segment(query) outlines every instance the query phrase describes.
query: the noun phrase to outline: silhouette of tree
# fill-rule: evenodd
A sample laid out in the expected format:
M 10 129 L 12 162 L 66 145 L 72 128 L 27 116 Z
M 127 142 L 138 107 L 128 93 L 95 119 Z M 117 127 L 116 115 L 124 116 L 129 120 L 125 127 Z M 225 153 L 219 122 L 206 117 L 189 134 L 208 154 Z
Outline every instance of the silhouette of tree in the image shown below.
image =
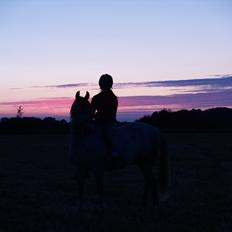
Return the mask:
M 182 110 L 173 112 L 169 110 L 163 110 L 155 112 L 154 111 L 151 115 L 147 115 L 135 121 L 139 121 L 150 124 L 164 131 L 172 132 L 180 132 L 184 131 L 199 132 L 199 131 L 206 132 L 216 131 L 221 132 L 232 132 L 232 108 L 221 108 L 215 108 L 204 110 L 197 109 L 187 110 Z M 51 117 L 47 117 L 43 119 L 32 117 L 22 117 L 23 111 L 22 105 L 17 108 L 17 117 L 11 118 L 0 118 L 0 134 L 5 133 L 70 133 L 70 122 L 66 122 L 64 119 L 60 121 L 56 119 Z M 125 124 L 125 122 L 119 122 L 119 126 Z
M 22 118 L 23 112 L 23 107 L 20 105 L 17 109 L 17 113 L 16 117 L 18 118 Z
M 226 108 L 220 107 L 222 108 L 216 108 L 205 110 L 203 111 L 199 109 L 185 110 L 181 110 L 174 112 L 164 110 L 157 112 L 153 112 L 151 116 L 145 116 L 136 121 L 141 121 L 155 126 L 162 130 L 175 131 L 183 131 L 187 130 L 196 131 L 232 131 L 232 109 Z

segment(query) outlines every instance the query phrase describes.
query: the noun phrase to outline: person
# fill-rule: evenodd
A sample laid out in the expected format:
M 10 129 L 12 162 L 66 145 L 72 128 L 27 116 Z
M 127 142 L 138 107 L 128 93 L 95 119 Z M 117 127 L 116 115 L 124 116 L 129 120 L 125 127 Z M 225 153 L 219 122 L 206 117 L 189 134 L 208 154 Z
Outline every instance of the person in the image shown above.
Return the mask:
M 107 74 L 102 74 L 99 80 L 99 84 L 101 91 L 97 95 L 93 96 L 92 101 L 91 99 L 92 112 L 93 118 L 101 130 L 103 137 L 107 147 L 107 154 L 111 157 L 117 157 L 118 155 L 116 151 L 113 151 L 113 148 L 111 136 L 112 131 L 116 124 L 116 117 L 118 105 L 118 100 L 117 96 L 113 93 L 112 89 L 113 83 L 113 79 L 111 75 Z

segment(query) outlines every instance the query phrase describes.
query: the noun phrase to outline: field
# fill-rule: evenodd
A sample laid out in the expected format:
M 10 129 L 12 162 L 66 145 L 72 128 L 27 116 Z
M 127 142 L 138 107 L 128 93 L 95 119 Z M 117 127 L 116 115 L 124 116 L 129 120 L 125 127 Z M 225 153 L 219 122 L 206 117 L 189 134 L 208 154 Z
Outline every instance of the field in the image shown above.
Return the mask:
M 166 134 L 171 163 L 171 179 L 170 198 L 158 208 L 139 209 L 139 205 L 143 187 L 143 180 L 139 170 L 135 167 L 113 172 L 107 174 L 105 187 L 106 203 L 104 211 L 100 212 L 94 207 L 90 207 L 81 214 L 77 212 L 76 201 L 77 187 L 73 177 L 74 170 L 68 159 L 68 143 L 69 139 L 67 135 L 50 135 L 46 134 L 38 135 L 0 135 L 0 232 L 11 231 L 15 232 L 39 231 L 43 232 L 62 231 L 68 232 L 77 231 L 109 231 L 113 232 L 124 231 L 175 231 L 198 232 L 214 231 L 223 232 L 232 231 L 232 133 L 171 133 Z M 90 176 L 86 190 L 88 201 L 94 206 L 96 194 L 94 178 Z

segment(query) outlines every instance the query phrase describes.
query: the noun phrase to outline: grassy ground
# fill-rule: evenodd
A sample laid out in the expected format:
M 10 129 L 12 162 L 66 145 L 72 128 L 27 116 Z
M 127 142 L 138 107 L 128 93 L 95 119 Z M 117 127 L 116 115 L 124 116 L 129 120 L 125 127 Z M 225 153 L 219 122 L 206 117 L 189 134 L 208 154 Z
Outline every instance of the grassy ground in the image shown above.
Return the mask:
M 76 207 L 76 197 L 77 187 L 72 177 L 74 172 L 73 168 L 68 160 L 68 135 L 0 135 L 0 232 L 11 231 L 40 231 L 44 232 L 51 231 L 88 231 L 116 231 L 171 231 L 202 232 L 211 231 L 226 232 L 232 231 L 232 152 L 231 134 L 215 133 L 190 134 L 186 133 L 174 133 L 166 135 L 168 142 L 171 161 L 172 178 L 171 183 L 171 197 L 157 209 L 148 208 L 143 210 L 138 210 L 143 187 L 143 180 L 138 169 L 133 167 L 107 174 L 105 187 L 106 199 L 107 204 L 104 211 L 100 213 L 93 207 L 86 209 L 80 216 Z M 94 180 L 91 176 L 87 186 L 87 196 L 90 203 L 94 204 L 96 194 Z

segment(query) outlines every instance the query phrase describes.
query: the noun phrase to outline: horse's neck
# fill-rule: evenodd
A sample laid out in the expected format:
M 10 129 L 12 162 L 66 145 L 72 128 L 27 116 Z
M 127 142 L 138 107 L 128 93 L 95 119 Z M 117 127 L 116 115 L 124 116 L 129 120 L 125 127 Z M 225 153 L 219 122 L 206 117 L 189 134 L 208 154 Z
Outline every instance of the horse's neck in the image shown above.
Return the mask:
M 74 121 L 73 120 L 72 125 L 71 129 L 72 133 L 73 134 L 77 135 L 75 136 L 82 140 L 87 139 L 87 138 L 101 135 L 101 131 L 99 126 L 93 121 L 94 122 L 91 122 L 87 125 L 80 124 Z

